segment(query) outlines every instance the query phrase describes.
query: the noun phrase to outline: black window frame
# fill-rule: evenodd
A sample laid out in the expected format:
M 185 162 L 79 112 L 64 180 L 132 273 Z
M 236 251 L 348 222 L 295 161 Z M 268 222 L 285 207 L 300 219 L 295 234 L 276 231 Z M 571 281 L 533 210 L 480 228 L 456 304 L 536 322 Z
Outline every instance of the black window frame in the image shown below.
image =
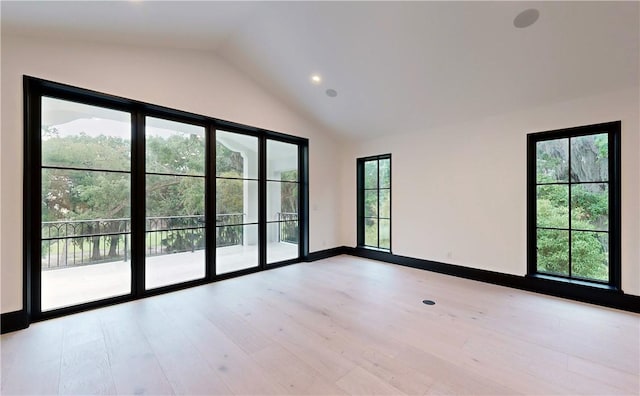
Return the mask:
M 309 139 L 241 124 L 103 93 L 25 75 L 23 79 L 24 107 L 24 168 L 23 189 L 24 199 L 23 222 L 23 305 L 30 321 L 42 320 L 173 291 L 296 263 L 307 261 L 309 254 L 309 196 L 308 192 L 309 174 Z M 41 244 L 41 178 L 42 174 L 41 113 L 41 97 L 49 97 L 131 113 L 132 130 L 131 151 L 131 293 L 124 295 L 41 312 L 41 271 L 40 266 Z M 215 265 L 216 243 L 215 130 L 221 130 L 254 136 L 259 138 L 261 169 L 266 160 L 264 148 L 267 140 L 275 140 L 298 145 L 299 203 L 299 241 L 297 258 L 266 264 L 266 223 L 264 214 L 266 203 L 266 181 L 262 174 L 259 183 L 259 263 L 258 267 L 217 275 Z M 145 176 L 145 117 L 153 117 L 205 127 L 206 140 L 205 169 L 205 223 L 206 231 L 205 278 L 149 289 L 145 289 Z
M 357 182 L 357 247 L 360 248 L 375 250 L 392 253 L 392 159 L 391 153 L 378 155 L 357 158 L 356 162 Z M 378 162 L 377 167 L 378 171 L 377 184 L 378 197 L 380 190 L 380 171 L 379 160 L 389 160 L 389 187 L 381 189 L 389 189 L 389 218 L 381 218 L 389 221 L 389 248 L 380 248 L 380 225 L 379 220 L 381 219 L 379 214 L 380 201 L 378 200 L 377 220 L 378 236 L 377 241 L 377 246 L 365 245 L 365 221 L 366 217 L 364 208 L 365 194 L 365 164 L 372 161 Z
M 527 276 L 592 287 L 621 290 L 621 121 L 615 121 L 527 134 Z M 604 133 L 608 134 L 608 166 L 609 176 L 608 180 L 609 224 L 608 232 L 609 252 L 609 276 L 607 281 L 601 281 L 538 271 L 537 262 L 537 190 L 537 156 L 536 143 L 544 141 L 562 139 L 568 139 L 569 153 L 571 150 L 570 139 Z M 578 230 L 572 229 L 570 222 L 567 230 L 569 234 L 568 252 L 569 256 L 569 266 L 571 269 L 571 233 Z M 570 186 L 581 182 L 572 182 L 570 176 L 566 183 L 562 182 L 554 184 L 566 184 Z M 571 162 L 569 157 L 569 175 L 571 175 Z M 569 213 L 571 213 L 571 200 L 569 196 Z

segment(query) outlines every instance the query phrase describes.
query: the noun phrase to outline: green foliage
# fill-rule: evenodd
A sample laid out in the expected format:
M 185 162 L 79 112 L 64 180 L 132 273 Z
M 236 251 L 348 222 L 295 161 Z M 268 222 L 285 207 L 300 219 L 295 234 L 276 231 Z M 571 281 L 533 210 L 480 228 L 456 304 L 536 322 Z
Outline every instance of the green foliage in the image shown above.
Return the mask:
M 281 212 L 286 213 L 298 213 L 298 183 L 292 183 L 282 182 L 281 185 Z M 289 171 L 283 171 L 281 174 L 281 181 L 297 181 L 297 170 L 291 170 Z
M 244 181 L 242 180 L 218 179 L 216 183 L 216 212 L 220 214 L 230 214 L 243 213 L 243 203 Z M 230 171 L 226 171 L 219 174 L 222 177 L 235 177 L 236 172 Z M 251 181 L 248 183 L 256 183 Z
M 606 281 L 608 277 L 608 259 L 607 244 L 601 242 L 601 238 L 598 233 L 577 231 L 572 231 L 571 236 L 571 255 L 572 275 L 580 277 Z M 538 268 L 541 272 L 555 273 L 565 275 L 569 275 L 569 231 L 539 229 L 537 233 L 537 246 Z M 538 215 L 545 218 L 545 223 L 554 228 L 554 224 L 562 224 L 567 222 L 568 208 L 554 205 L 551 201 L 544 199 L 537 199 Z M 585 229 L 587 225 L 584 221 L 572 222 L 572 229 Z
M 50 128 L 43 132 L 42 157 L 43 165 L 104 170 L 130 170 L 131 147 L 130 142 L 121 138 L 101 135 L 97 137 L 91 137 L 84 133 L 61 137 L 55 128 Z
M 379 160 L 364 161 L 364 217 L 365 245 L 387 249 L 390 249 L 390 237 L 389 220 L 382 220 L 390 217 L 390 159 L 383 159 Z
M 363 221 L 365 221 L 365 225 L 364 229 L 365 233 L 365 245 L 367 246 L 378 247 L 384 249 L 390 249 L 390 237 L 389 220 L 384 220 L 368 219 L 368 218 Z M 379 234 L 379 240 L 378 237 L 378 232 Z
M 561 228 L 566 230 L 557 230 L 537 229 L 537 259 L 538 269 L 542 272 L 569 275 L 570 265 L 572 276 L 603 281 L 608 280 L 608 251 L 607 234 L 576 230 L 607 230 L 608 218 L 608 195 L 604 185 L 596 183 L 572 185 L 570 198 L 568 185 L 542 185 L 537 187 L 537 227 Z M 556 169 L 565 165 L 544 153 L 539 153 L 537 183 L 551 183 L 556 181 Z M 569 198 L 571 202 L 571 232 L 569 232 Z M 594 142 L 598 143 L 598 136 Z M 571 243 L 568 239 L 571 234 Z
M 90 136 L 84 133 L 63 136 L 53 127 L 44 127 L 42 133 L 42 151 L 43 165 L 67 168 L 88 168 L 90 172 L 64 169 L 42 169 L 42 222 L 59 221 L 130 218 L 131 176 L 127 173 L 131 166 L 131 144 L 129 140 L 102 135 Z M 146 171 L 151 174 L 146 175 L 146 217 L 204 216 L 205 202 L 205 181 L 202 177 L 205 173 L 205 139 L 197 135 L 176 133 L 170 136 L 146 135 Z M 178 230 L 178 228 L 203 226 L 202 222 L 190 217 L 185 224 L 179 223 L 181 219 L 162 220 L 154 223 L 147 236 L 161 244 L 165 252 L 177 252 L 204 248 L 204 229 Z M 217 179 L 216 213 L 235 214 L 225 217 L 224 224 L 235 224 L 243 222 L 245 183 L 258 183 L 251 181 Z M 92 251 L 91 261 L 99 261 L 106 247 L 109 252 L 104 255 L 110 257 L 124 250 L 124 239 L 121 234 L 107 237 L 70 238 L 63 249 L 59 243 L 45 242 L 43 252 L 66 255 L 66 246 L 74 244 L 86 251 Z M 216 141 L 216 172 L 219 177 L 237 178 L 244 176 L 244 161 L 241 154 Z M 298 213 L 298 183 L 281 183 L 282 212 Z M 237 244 L 242 242 L 243 226 L 231 226 L 216 229 L 223 244 Z M 100 232 L 119 233 L 129 231 L 123 227 L 128 222 L 103 221 Z M 297 169 L 282 173 L 282 180 L 296 181 L 298 177 Z M 65 236 L 68 229 L 59 229 L 46 230 L 47 236 Z M 293 223 L 288 227 L 292 227 L 291 235 L 297 235 L 297 224 Z M 90 225 L 75 235 L 90 233 Z
M 151 135 L 146 138 L 146 162 L 147 172 L 198 175 L 204 175 L 205 157 L 205 145 L 204 138 L 194 134 L 186 136 L 175 134 L 167 138 Z
M 365 238 L 364 243 L 366 246 L 370 246 L 377 247 L 378 245 L 378 233 L 377 220 L 368 218 L 364 218 L 365 225 L 364 223 Z
M 608 135 L 606 134 L 599 134 L 594 136 L 594 143 L 597 149 L 599 160 L 604 161 L 608 160 Z
M 81 171 L 54 169 L 43 171 L 42 195 L 43 203 L 43 221 L 111 218 L 129 216 L 129 181 L 127 176 L 120 173 L 99 172 L 101 170 L 128 170 L 130 165 L 130 143 L 120 138 L 102 136 L 92 137 L 83 134 L 61 137 L 54 128 L 50 128 L 45 134 L 42 147 L 43 165 L 96 169 L 97 171 Z
M 364 164 L 364 184 L 365 188 L 378 188 L 378 170 L 377 161 L 373 160 L 374 161 L 366 161 Z
M 390 188 L 390 174 L 391 170 L 390 168 L 391 164 L 390 163 L 390 159 L 380 159 L 379 162 L 379 188 Z
M 244 165 L 242 155 L 238 152 L 234 152 L 224 145 L 216 141 L 216 173 L 218 176 L 243 178 L 243 169 Z
M 539 271 L 544 272 L 565 275 L 569 275 L 568 242 L 568 231 L 542 230 L 539 229 L 537 233 L 537 263 Z
M 167 252 L 173 253 L 191 251 L 204 248 L 205 242 L 205 234 L 203 230 L 179 230 L 173 231 L 167 233 L 166 237 L 162 239 L 162 244 L 165 248 Z
M 607 242 L 601 240 L 600 234 L 587 232 L 572 232 L 572 270 L 574 276 L 604 281 L 608 280 L 608 265 Z
M 603 184 L 585 184 L 572 186 L 572 221 L 583 223 L 586 229 L 606 230 L 608 225 L 608 191 Z

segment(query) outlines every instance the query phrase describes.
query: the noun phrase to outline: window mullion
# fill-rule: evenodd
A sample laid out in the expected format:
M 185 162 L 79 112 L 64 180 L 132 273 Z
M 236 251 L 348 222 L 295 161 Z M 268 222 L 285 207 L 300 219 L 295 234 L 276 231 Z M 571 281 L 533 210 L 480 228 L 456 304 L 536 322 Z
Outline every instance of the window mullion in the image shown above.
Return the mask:
M 131 188 L 132 193 L 131 202 L 131 234 L 132 244 L 131 248 L 132 252 L 131 268 L 132 280 L 132 292 L 134 296 L 141 297 L 145 290 L 145 264 L 146 254 L 145 250 L 146 226 L 146 183 L 145 122 L 145 116 L 143 112 L 139 110 L 133 113 L 132 122 L 132 160 L 131 169 L 132 173 Z
M 377 208 L 376 212 L 377 220 L 377 248 L 380 248 L 380 160 L 376 160 L 377 170 L 377 188 L 376 190 L 377 194 Z
M 571 278 L 573 275 L 572 246 L 573 248 L 572 241 L 573 234 L 572 227 L 572 190 L 571 169 L 572 165 L 571 144 L 571 138 L 568 138 L 568 227 L 569 231 L 568 240 L 568 251 L 569 277 Z

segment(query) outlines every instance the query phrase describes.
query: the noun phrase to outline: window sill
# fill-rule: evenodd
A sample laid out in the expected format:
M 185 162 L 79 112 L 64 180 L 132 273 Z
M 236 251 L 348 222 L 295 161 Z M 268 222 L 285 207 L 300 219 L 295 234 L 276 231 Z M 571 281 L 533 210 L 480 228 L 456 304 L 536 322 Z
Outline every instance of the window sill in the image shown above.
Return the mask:
M 611 285 L 581 280 L 575 279 L 571 279 L 544 274 L 536 274 L 527 274 L 525 278 L 538 279 L 545 281 L 557 282 L 559 284 L 564 284 L 573 285 L 595 289 L 622 293 L 622 290 L 619 288 Z
M 358 245 L 357 248 L 362 249 L 364 249 L 378 252 L 391 253 L 391 250 L 389 249 L 379 248 L 363 245 Z

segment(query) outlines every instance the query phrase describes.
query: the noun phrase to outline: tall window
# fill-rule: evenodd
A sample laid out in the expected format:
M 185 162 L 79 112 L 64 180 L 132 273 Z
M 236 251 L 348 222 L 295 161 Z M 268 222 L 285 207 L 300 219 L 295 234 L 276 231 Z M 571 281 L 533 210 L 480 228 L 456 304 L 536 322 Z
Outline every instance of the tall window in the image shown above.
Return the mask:
M 391 247 L 391 154 L 357 159 L 358 206 L 358 246 L 390 251 Z
M 301 261 L 308 252 L 308 140 L 292 136 L 25 76 L 25 127 L 24 240 L 25 306 L 33 319 L 52 317 L 84 309 L 133 299 Z
M 528 135 L 528 199 L 529 273 L 606 284 L 619 288 L 620 274 L 620 122 L 608 123 L 532 134 Z

